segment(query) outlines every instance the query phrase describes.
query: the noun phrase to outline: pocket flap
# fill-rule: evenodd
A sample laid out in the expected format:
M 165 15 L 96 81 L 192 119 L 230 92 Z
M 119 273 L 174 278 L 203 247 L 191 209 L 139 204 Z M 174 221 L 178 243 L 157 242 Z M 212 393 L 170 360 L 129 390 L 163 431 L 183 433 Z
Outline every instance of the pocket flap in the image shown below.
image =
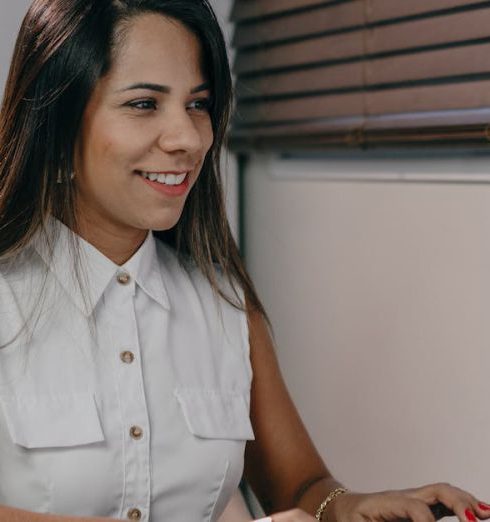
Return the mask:
M 254 440 L 254 435 L 249 415 L 248 395 L 238 392 L 190 388 L 177 388 L 174 393 L 182 409 L 189 431 L 198 437 L 214 439 Z
M 27 448 L 66 447 L 94 443 L 103 441 L 104 437 L 98 415 L 96 403 L 93 395 L 89 393 L 78 393 L 76 394 L 1 397 L 0 401 L 3 407 L 8 429 L 14 443 Z

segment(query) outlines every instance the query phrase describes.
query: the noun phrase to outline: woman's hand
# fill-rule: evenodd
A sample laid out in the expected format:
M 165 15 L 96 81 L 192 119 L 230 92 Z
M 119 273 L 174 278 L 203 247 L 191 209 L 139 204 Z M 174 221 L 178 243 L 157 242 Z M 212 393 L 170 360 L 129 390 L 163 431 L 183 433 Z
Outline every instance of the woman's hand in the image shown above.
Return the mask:
M 445 483 L 440 483 L 407 490 L 391 491 L 369 494 L 348 493 L 339 496 L 328 505 L 324 513 L 323 520 L 330 522 L 381 522 L 410 520 L 414 522 L 432 522 L 444 516 L 457 516 L 460 522 L 475 522 L 476 518 L 483 519 L 490 519 L 490 505 L 480 501 L 465 491 Z M 316 519 L 298 508 L 285 512 L 277 513 L 254 522 L 312 522 Z
M 324 519 L 330 522 L 364 522 L 368 521 L 379 522 L 402 520 L 411 520 L 415 522 L 432 522 L 440 517 L 454 514 L 462 522 L 475 522 L 476 518 L 485 519 L 490 518 L 490 506 L 480 501 L 465 491 L 445 483 L 440 483 L 407 490 L 392 491 L 370 494 L 347 493 L 338 497 L 330 503 L 325 512 Z

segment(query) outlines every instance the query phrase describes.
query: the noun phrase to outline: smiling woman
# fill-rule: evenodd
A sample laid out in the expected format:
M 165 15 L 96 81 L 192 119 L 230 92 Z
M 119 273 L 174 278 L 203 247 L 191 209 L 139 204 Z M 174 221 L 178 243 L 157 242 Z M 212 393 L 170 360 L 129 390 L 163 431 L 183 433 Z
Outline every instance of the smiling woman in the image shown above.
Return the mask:
M 108 74 L 98 82 L 84 113 L 79 136 L 75 145 L 74 166 L 77 189 L 77 215 L 80 234 L 110 258 L 113 250 L 117 250 L 116 262 L 123 264 L 132 253 L 133 248 L 143 242 L 148 230 L 168 230 L 175 226 L 181 216 L 187 196 L 198 179 L 206 157 L 213 143 L 213 131 L 210 113 L 211 92 L 202 69 L 201 49 L 198 38 L 191 31 L 174 21 L 157 14 L 145 14 L 138 16 L 124 27 L 124 38 L 115 54 L 112 66 Z
M 26 16 L 17 43 L 0 119 L 0 369 L 0 520 L 36 520 L 40 513 L 181 521 L 217 519 L 241 479 L 245 442 L 253 436 L 248 413 L 251 377 L 244 298 L 258 310 L 263 310 L 243 267 L 225 217 L 219 170 L 220 151 L 231 103 L 231 83 L 223 37 L 207 1 L 180 1 L 36 0 Z
M 0 120 L 0 522 L 53 522 L 122 519 L 162 522 L 216 522 L 238 485 L 243 471 L 274 522 L 308 522 L 328 515 L 330 521 L 349 522 L 408 519 L 425 522 L 454 511 L 462 522 L 490 517 L 490 507 L 463 491 L 443 483 L 411 490 L 364 495 L 347 492 L 331 475 L 315 449 L 289 397 L 277 363 L 264 310 L 244 267 L 226 221 L 218 162 L 231 106 L 231 80 L 222 34 L 207 0 L 34 0 L 18 36 Z

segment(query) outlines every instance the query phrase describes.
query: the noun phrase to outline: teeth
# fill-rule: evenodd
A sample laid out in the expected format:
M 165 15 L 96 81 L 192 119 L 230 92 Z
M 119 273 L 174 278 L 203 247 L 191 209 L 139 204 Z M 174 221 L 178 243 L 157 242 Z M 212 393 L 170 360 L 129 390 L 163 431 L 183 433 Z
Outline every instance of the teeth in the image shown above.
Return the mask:
M 169 185 L 175 185 L 176 183 L 176 175 L 174 174 L 170 174 L 166 176 L 166 178 L 165 183 Z
M 187 173 L 177 175 L 173 174 L 161 174 L 150 172 L 141 172 L 141 174 L 145 179 L 149 179 L 151 181 L 156 181 L 159 183 L 169 185 L 179 185 L 183 183 L 186 178 Z
M 184 173 L 176 176 L 176 180 L 175 184 L 178 185 L 182 184 L 184 181 L 187 175 L 187 173 Z

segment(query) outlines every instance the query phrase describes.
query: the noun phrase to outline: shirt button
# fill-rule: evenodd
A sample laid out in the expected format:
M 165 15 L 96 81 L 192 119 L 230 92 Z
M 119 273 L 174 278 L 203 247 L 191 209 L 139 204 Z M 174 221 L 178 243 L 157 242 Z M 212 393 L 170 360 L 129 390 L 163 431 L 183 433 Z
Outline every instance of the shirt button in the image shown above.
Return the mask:
M 134 360 L 135 356 L 134 355 L 131 351 L 123 351 L 120 355 L 121 361 L 127 364 L 131 364 Z
M 130 435 L 134 440 L 138 440 L 142 438 L 143 434 L 143 430 L 139 427 L 137 426 L 132 426 L 130 429 Z
M 129 520 L 141 520 L 142 516 L 142 514 L 140 510 L 135 508 L 133 508 L 129 510 L 127 515 Z
M 126 272 L 121 272 L 117 274 L 117 280 L 119 283 L 123 285 L 127 285 L 130 281 L 130 275 Z

